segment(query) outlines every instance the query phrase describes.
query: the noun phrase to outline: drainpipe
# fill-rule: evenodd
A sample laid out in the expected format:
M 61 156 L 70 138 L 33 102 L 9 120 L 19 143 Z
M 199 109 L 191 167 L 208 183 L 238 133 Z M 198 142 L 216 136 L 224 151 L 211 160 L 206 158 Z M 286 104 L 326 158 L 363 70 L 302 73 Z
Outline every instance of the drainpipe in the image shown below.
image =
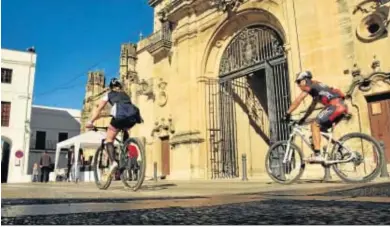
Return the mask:
M 351 98 L 351 103 L 352 107 L 354 107 L 356 109 L 358 118 L 359 127 L 359 131 L 361 134 L 362 130 L 361 121 L 360 110 L 357 104 L 353 102 L 353 97 L 351 94 L 350 100 Z
M 33 97 L 30 97 L 30 88 L 31 74 L 31 70 L 33 66 L 33 56 L 35 53 L 35 52 L 31 47 L 30 49 L 29 47 L 28 52 L 30 52 L 30 61 L 28 77 L 27 91 L 26 106 L 27 107 L 25 112 L 24 139 L 23 146 L 23 150 L 25 154 L 25 161 L 22 166 L 22 171 L 23 173 L 25 169 L 26 170 L 25 173 L 27 176 L 28 168 L 29 167 L 25 168 L 27 162 L 27 166 L 28 164 L 28 157 L 26 149 L 27 145 L 26 141 L 29 140 L 30 136 L 30 120 L 32 119 L 27 119 L 28 115 L 28 110 L 31 109 L 29 103 L 30 102 L 29 100 Z M 30 115 L 31 117 L 31 112 Z M 27 136 L 27 140 L 26 138 Z

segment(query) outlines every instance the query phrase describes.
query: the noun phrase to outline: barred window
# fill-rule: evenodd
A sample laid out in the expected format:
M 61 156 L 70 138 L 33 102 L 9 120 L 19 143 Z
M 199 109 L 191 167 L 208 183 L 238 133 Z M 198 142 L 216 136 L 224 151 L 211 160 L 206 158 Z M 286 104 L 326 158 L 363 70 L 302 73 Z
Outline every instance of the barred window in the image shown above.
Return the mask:
M 12 71 L 13 73 L 12 69 L 2 68 L 1 69 L 1 82 L 4 83 L 11 83 L 12 81 Z
M 9 102 L 1 102 L 1 126 L 3 127 L 7 127 L 9 126 L 10 116 L 11 103 Z

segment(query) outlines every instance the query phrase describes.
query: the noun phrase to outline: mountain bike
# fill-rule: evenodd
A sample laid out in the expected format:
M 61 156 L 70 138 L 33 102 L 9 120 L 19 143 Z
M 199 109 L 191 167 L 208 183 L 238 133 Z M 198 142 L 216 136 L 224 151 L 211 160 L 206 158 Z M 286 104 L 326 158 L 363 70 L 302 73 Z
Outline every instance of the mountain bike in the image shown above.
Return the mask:
M 329 130 L 321 130 L 321 136 L 326 139 L 327 145 L 322 148 L 321 154 L 325 161 L 321 163 L 323 167 L 332 166 L 335 172 L 344 182 L 351 183 L 361 183 L 368 182 L 377 177 L 383 164 L 383 153 L 379 144 L 373 137 L 362 133 L 352 133 L 346 134 L 339 139 L 334 139 L 333 132 L 335 123 Z M 271 179 L 276 182 L 282 184 L 291 184 L 299 180 L 303 173 L 305 168 L 305 159 L 302 150 L 294 141 L 298 135 L 306 145 L 314 152 L 311 141 L 306 134 L 311 132 L 308 128 L 298 124 L 297 120 L 290 120 L 289 125 L 292 129 L 288 140 L 277 142 L 270 147 L 266 156 L 266 170 Z M 352 170 L 343 172 L 341 168 L 350 165 Z M 345 114 L 341 120 L 349 120 L 351 116 Z M 364 173 L 365 175 L 354 178 L 353 174 Z M 371 172 L 367 171 L 368 167 L 373 167 Z M 368 156 L 366 153 L 371 151 L 374 153 Z M 357 151 L 362 150 L 362 155 Z M 351 176 L 347 175 L 351 172 Z
M 126 188 L 136 191 L 142 186 L 145 176 L 146 165 L 145 150 L 141 141 L 136 138 L 129 138 L 124 142 L 126 131 L 122 130 L 123 136 L 122 141 L 116 138 L 119 146 L 116 149 L 116 158 L 118 162 L 118 169 L 122 183 L 124 184 Z M 97 150 L 94 156 L 93 169 L 96 186 L 100 189 L 104 190 L 108 188 L 115 177 L 115 173 L 110 173 L 109 168 L 111 163 L 105 145 L 105 139 L 103 139 L 100 146 Z M 103 130 L 107 131 L 107 127 L 93 127 L 93 131 Z

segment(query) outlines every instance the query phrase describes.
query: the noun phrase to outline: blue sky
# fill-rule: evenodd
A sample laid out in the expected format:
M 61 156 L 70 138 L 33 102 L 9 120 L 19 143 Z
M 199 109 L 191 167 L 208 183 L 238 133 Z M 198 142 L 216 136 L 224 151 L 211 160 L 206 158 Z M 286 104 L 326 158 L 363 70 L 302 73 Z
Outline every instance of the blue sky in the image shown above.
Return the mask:
M 119 65 L 120 44 L 126 42 L 137 42 L 139 38 L 139 33 L 142 32 L 144 36 L 152 33 L 153 19 L 153 9 L 147 4 L 147 0 L 2 0 L 1 15 L 1 47 L 10 49 L 23 50 L 31 46 L 35 46 L 38 55 L 34 90 L 33 104 L 81 109 L 84 96 L 88 70 L 102 69 L 106 74 L 106 81 L 118 75 Z M 68 88 L 60 90 L 54 90 L 59 87 Z

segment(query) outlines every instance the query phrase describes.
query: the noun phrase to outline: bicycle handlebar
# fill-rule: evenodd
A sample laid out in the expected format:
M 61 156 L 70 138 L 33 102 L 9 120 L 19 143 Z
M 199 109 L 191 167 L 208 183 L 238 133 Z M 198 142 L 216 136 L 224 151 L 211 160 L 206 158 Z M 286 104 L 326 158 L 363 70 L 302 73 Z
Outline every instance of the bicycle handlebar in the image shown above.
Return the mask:
M 100 130 L 98 129 L 103 130 L 107 131 L 108 127 L 101 127 L 93 126 L 93 128 L 91 128 L 91 130 L 96 132 Z

